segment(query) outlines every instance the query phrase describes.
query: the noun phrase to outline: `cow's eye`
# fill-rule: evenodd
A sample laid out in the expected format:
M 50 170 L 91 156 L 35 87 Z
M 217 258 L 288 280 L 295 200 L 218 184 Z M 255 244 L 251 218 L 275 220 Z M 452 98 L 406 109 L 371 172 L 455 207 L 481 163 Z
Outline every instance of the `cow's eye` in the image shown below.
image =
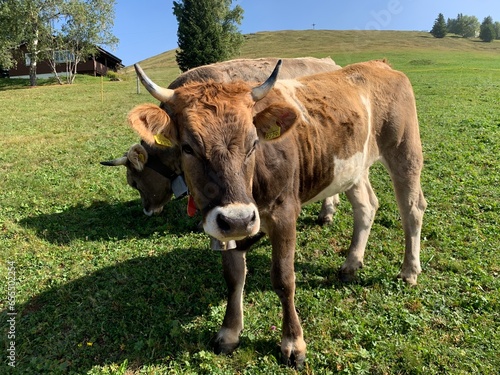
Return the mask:
M 182 146 L 182 150 L 185 154 L 189 154 L 190 155 L 194 153 L 193 149 L 192 148 L 192 147 L 187 144 L 185 144 Z

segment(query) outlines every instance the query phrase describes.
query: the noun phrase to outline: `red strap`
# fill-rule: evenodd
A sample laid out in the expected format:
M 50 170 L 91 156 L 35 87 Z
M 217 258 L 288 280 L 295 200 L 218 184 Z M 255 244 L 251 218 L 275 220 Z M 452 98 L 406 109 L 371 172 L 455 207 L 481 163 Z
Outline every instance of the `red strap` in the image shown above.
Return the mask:
M 187 212 L 188 216 L 192 217 L 196 214 L 197 210 L 194 200 L 190 194 L 188 198 Z

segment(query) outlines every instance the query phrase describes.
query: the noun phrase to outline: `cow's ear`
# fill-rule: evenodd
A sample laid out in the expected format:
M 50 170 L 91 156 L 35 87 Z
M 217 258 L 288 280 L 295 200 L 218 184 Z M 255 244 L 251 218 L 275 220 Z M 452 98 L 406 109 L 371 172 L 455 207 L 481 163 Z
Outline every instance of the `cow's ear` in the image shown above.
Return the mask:
M 269 140 L 277 139 L 291 129 L 296 123 L 299 115 L 295 109 L 286 103 L 273 103 L 263 110 L 254 116 L 254 123 L 257 129 L 260 139 Z
M 148 145 L 155 146 L 162 146 L 169 147 L 173 145 L 174 137 L 174 130 L 170 118 L 167 113 L 158 106 L 153 104 L 142 104 L 132 109 L 128 115 L 128 121 L 131 126 Z
M 138 144 L 134 144 L 129 150 L 127 153 L 127 158 L 131 164 L 133 168 L 140 172 L 144 169 L 144 167 L 147 162 L 148 158 L 148 154 L 146 150 L 142 145 Z

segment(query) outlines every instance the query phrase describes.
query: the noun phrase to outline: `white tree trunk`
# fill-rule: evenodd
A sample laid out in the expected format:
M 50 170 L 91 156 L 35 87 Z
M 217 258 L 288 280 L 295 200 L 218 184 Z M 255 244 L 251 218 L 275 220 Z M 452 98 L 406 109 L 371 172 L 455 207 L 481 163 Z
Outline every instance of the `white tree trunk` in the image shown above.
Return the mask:
M 39 33 L 38 28 L 35 32 L 35 37 L 32 43 L 30 56 L 30 86 L 33 86 L 32 87 L 37 85 L 37 74 L 36 72 L 37 68 L 38 52 L 39 54 L 38 48 L 38 44 L 39 38 L 38 40 Z

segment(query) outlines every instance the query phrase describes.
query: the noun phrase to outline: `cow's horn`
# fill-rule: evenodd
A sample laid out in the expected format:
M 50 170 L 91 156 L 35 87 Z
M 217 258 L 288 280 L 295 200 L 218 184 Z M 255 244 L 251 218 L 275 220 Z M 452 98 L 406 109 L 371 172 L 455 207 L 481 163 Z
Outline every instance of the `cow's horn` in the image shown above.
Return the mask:
M 269 78 L 262 84 L 259 86 L 253 88 L 252 91 L 252 97 L 255 102 L 256 102 L 264 98 L 269 92 L 273 87 L 276 82 L 277 78 L 282 62 L 281 58 L 278 62 Z
M 100 164 L 107 166 L 117 166 L 126 165 L 128 160 L 127 156 L 124 156 L 113 160 L 105 161 L 100 162 Z
M 151 95 L 162 102 L 166 102 L 167 103 L 172 100 L 174 94 L 174 90 L 161 87 L 156 84 L 146 75 L 142 69 L 138 64 L 134 64 L 135 69 L 138 76 L 144 86 Z

